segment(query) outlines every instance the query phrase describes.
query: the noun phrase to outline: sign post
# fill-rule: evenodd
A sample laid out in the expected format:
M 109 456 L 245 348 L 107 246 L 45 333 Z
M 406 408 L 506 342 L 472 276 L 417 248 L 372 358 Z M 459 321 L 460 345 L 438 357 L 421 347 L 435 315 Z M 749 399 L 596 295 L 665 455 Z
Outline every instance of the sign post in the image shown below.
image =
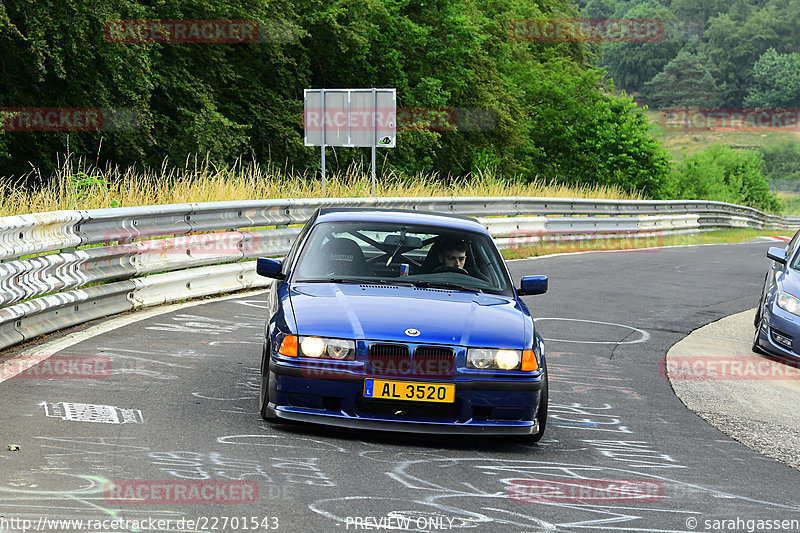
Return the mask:
M 304 94 L 304 145 L 309 146 L 321 146 L 322 179 L 323 194 L 326 188 L 325 151 L 326 146 L 359 147 L 371 147 L 371 163 L 372 195 L 376 194 L 376 147 L 393 148 L 396 144 L 396 88 L 373 88 L 371 89 L 305 89 Z
M 377 93 L 375 88 L 372 88 L 372 134 L 373 132 L 371 147 L 371 185 L 372 195 L 376 197 L 376 154 L 377 132 L 377 122 L 376 118 L 377 106 Z M 396 109 L 395 111 L 395 118 L 396 116 Z
M 321 133 L 321 176 L 323 196 L 327 195 L 326 194 L 325 155 L 325 129 L 323 126 Z M 325 90 L 321 88 L 321 116 L 324 117 L 325 115 Z

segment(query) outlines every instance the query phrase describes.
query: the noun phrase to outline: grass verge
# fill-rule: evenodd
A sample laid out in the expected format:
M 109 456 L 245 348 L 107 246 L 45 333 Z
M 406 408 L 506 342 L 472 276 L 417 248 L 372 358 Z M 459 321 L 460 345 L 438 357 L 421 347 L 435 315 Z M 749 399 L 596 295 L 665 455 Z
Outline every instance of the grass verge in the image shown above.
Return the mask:
M 766 145 L 784 141 L 798 141 L 800 138 L 795 128 L 773 128 L 754 131 L 741 129 L 723 128 L 691 129 L 687 134 L 682 128 L 666 126 L 662 123 L 663 119 L 660 111 L 649 109 L 645 112 L 652 126 L 653 135 L 658 138 L 674 160 L 679 161 L 686 156 L 705 149 L 714 144 L 722 143 L 733 148 L 748 150 L 757 150 Z
M 68 209 L 84 209 L 178 203 L 262 199 L 340 197 L 371 197 L 371 176 L 355 166 L 343 174 L 329 175 L 324 193 L 319 178 L 307 175 L 292 175 L 277 169 L 239 163 L 231 167 L 217 167 L 207 162 L 199 162 L 179 168 L 167 168 L 166 163 L 159 171 L 112 167 L 100 169 L 79 161 L 75 163 L 67 161 L 50 180 L 35 179 L 32 187 L 21 179 L 0 178 L 0 216 Z M 377 196 L 388 197 L 498 196 L 563 197 L 610 199 L 644 199 L 640 194 L 606 186 L 572 186 L 535 180 L 529 182 L 500 179 L 491 174 L 481 174 L 444 180 L 435 174 L 409 176 L 390 174 L 378 178 Z
M 777 195 L 782 202 L 784 203 L 785 207 L 782 214 L 785 215 L 800 215 L 800 194 L 794 193 L 782 192 L 778 192 Z
M 791 233 L 750 229 L 728 229 L 708 232 L 674 235 L 669 234 L 645 237 L 637 237 L 606 239 L 578 240 L 563 242 L 546 242 L 530 246 L 519 247 L 502 250 L 503 256 L 507 259 L 521 259 L 558 253 L 569 253 L 574 252 L 637 249 L 698 244 L 710 244 L 746 242 L 761 236 L 791 236 Z

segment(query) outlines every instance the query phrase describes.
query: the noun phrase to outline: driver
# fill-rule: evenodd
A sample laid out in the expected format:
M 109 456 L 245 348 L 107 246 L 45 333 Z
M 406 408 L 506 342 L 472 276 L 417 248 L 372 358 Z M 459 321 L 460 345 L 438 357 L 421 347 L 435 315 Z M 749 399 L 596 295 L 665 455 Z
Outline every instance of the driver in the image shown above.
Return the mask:
M 467 254 L 467 245 L 463 240 L 449 239 L 444 242 L 444 243 L 437 257 L 441 267 L 451 267 L 465 270 L 465 266 Z

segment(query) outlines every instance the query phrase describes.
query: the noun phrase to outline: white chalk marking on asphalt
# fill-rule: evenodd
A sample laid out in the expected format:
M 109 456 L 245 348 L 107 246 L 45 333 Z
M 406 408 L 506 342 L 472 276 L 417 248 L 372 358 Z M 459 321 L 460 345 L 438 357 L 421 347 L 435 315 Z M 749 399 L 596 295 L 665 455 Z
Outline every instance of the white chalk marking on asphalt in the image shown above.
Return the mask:
M 568 318 L 554 318 L 542 317 L 540 318 L 535 318 L 533 322 L 544 321 L 568 321 L 589 323 L 613 326 L 632 330 L 640 334 L 640 338 L 630 341 L 586 341 L 578 340 L 556 339 L 543 337 L 543 340 L 552 341 L 591 344 L 612 344 L 616 345 L 625 344 L 636 344 L 646 342 L 650 337 L 649 333 L 641 329 L 626 325 L 592 320 L 588 320 Z
M 243 305 L 253 307 L 264 309 L 268 309 L 269 308 L 267 300 L 243 300 L 236 303 Z
M 65 402 L 52 403 L 46 402 L 39 404 L 45 407 L 45 413 L 47 417 L 53 417 L 68 421 L 120 424 L 131 423 L 143 423 L 144 421 L 141 410 L 136 409 L 120 408 L 115 406 Z

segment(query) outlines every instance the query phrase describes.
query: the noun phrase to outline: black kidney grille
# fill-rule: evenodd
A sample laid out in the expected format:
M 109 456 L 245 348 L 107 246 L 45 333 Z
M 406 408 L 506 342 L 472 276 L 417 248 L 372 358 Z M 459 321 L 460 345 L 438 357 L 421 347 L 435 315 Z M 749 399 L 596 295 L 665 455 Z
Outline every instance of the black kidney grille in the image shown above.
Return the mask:
M 405 375 L 409 373 L 411 369 L 411 359 L 410 350 L 407 345 L 397 344 L 372 344 L 369 348 L 368 356 L 369 366 L 373 373 L 385 375 Z
M 448 375 L 453 373 L 455 362 L 455 356 L 453 348 L 432 346 L 420 346 L 415 349 L 412 364 L 412 373 L 422 375 Z

